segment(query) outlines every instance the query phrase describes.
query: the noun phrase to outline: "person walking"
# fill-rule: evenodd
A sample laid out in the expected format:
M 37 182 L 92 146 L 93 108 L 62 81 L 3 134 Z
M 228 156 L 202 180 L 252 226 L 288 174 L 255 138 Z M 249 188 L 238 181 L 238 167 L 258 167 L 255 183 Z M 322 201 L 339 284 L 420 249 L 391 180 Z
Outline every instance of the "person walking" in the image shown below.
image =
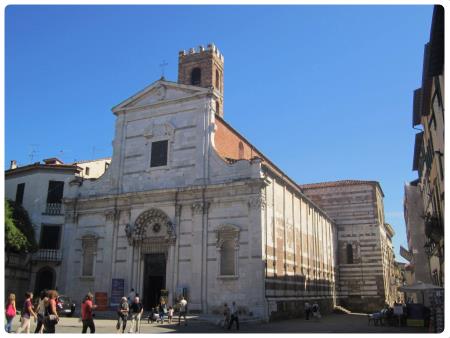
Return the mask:
M 311 311 L 311 306 L 309 302 L 307 300 L 304 305 L 305 316 L 306 320 L 309 320 L 310 315 Z
M 235 302 L 233 300 L 232 305 L 230 310 L 231 314 L 231 317 L 230 322 L 228 326 L 228 330 L 230 330 L 232 326 L 234 321 L 236 322 L 236 327 L 238 331 L 239 329 L 239 322 L 238 313 L 238 309 Z
M 45 308 L 46 309 L 44 317 L 44 333 L 55 333 L 55 327 L 59 320 L 59 317 L 57 311 L 57 304 L 58 292 L 55 290 L 49 290 L 47 296 L 48 296 L 48 300 L 47 304 Z
M 118 315 L 118 320 L 116 326 L 117 331 L 119 334 L 121 325 L 122 323 L 122 333 L 124 333 L 126 328 L 129 310 L 129 306 L 127 301 L 127 297 L 122 297 L 122 298 L 117 311 Z
M 94 295 L 90 292 L 88 292 L 82 304 L 81 309 L 81 315 L 83 327 L 82 328 L 82 334 L 87 333 L 87 330 L 88 326 L 90 330 L 90 334 L 95 333 L 95 326 L 93 318 L 93 310 L 97 307 L 94 303 L 93 305 L 93 301 Z
M 186 317 L 187 309 L 187 304 L 188 304 L 185 298 L 182 296 L 180 301 L 179 304 L 179 321 L 178 325 L 181 325 L 181 317 L 183 317 L 184 318 L 185 326 L 187 326 L 187 321 Z
M 132 288 L 129 293 L 128 296 L 128 303 L 130 307 L 134 301 L 135 296 L 136 298 L 136 293 L 134 289 L 135 288 Z
M 321 317 L 320 310 L 319 306 L 317 302 L 314 302 L 311 309 L 313 317 L 317 320 L 320 320 Z
M 40 298 L 36 309 L 37 317 L 37 324 L 34 333 L 43 333 L 44 327 L 45 308 L 47 304 L 48 300 L 47 294 L 47 290 L 42 290 L 40 294 Z
M 174 311 L 173 307 L 171 306 L 169 306 L 168 313 L 168 319 L 170 325 L 172 322 Z
M 167 313 L 167 305 L 164 298 L 162 297 L 160 298 L 159 309 L 159 313 L 161 324 L 165 323 L 164 322 L 164 318 Z
M 14 293 L 10 293 L 8 298 L 8 302 L 6 306 L 5 311 L 6 321 L 5 330 L 7 333 L 11 333 L 13 320 L 15 318 L 17 310 L 16 309 L 15 295 Z
M 224 305 L 224 309 L 223 313 L 224 317 L 223 322 L 223 328 L 227 328 L 230 322 L 231 316 L 230 309 L 227 304 L 226 302 Z
M 131 319 L 132 319 L 130 328 L 129 333 L 140 333 L 140 324 L 143 311 L 143 306 L 141 302 L 140 301 L 139 297 L 136 296 L 133 303 L 130 308 L 131 312 Z
M 30 333 L 30 326 L 31 322 L 30 321 L 32 315 L 35 319 L 37 316 L 33 309 L 32 303 L 33 295 L 31 292 L 26 292 L 25 295 L 26 300 L 25 300 L 22 313 L 21 316 L 21 326 L 18 328 L 17 333 L 21 333 L 22 331 L 26 330 L 26 333 Z

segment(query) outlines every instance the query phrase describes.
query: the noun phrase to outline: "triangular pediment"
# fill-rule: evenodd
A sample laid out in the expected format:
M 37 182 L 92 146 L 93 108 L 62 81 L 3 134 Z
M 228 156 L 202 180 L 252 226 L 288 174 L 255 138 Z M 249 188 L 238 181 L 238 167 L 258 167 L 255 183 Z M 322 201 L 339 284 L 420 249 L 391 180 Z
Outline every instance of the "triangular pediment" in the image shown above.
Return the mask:
M 167 101 L 177 100 L 179 99 L 186 98 L 210 91 L 206 88 L 186 85 L 182 85 L 177 83 L 159 80 L 112 108 L 113 112 L 155 104 Z

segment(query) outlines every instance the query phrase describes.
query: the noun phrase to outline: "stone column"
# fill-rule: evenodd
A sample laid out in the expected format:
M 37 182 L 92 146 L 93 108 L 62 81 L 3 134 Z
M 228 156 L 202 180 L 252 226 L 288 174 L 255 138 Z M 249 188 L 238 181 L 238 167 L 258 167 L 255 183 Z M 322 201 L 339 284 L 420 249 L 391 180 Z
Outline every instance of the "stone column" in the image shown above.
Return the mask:
M 248 257 L 249 266 L 248 285 L 250 286 L 250 290 L 254 289 L 255 294 L 249 295 L 249 306 L 256 315 L 262 317 L 266 314 L 265 305 L 265 297 L 264 293 L 265 283 L 265 263 L 262 258 L 263 243 L 262 242 L 262 221 L 265 216 L 266 198 L 264 189 L 261 190 L 261 195 L 249 198 L 248 203 L 248 240 L 249 244 Z M 252 280 L 251 276 L 255 276 L 259 272 L 261 277 L 258 280 L 259 285 L 251 284 L 258 282 Z
M 101 284 L 107 288 L 101 289 L 108 293 L 108 300 L 110 300 L 112 284 L 112 279 L 113 269 L 115 258 L 115 246 L 116 242 L 114 236 L 115 232 L 115 228 L 118 223 L 118 213 L 115 208 L 111 208 L 104 211 L 105 217 L 105 243 L 109 243 L 111 245 L 104 245 L 103 249 L 104 261 L 103 263 L 105 267 L 108 266 L 111 268 L 106 271 L 105 275 L 107 276 L 108 280 L 102 282 Z
M 203 303 L 204 293 L 206 290 L 206 285 L 204 285 L 203 274 L 206 273 L 204 265 L 204 261 L 206 258 L 206 253 L 207 247 L 204 247 L 204 230 L 206 226 L 204 217 L 207 212 L 209 206 L 209 202 L 197 202 L 192 204 L 192 255 L 191 259 L 192 279 L 192 284 L 189 291 L 190 297 L 190 309 L 204 311 L 205 307 Z
M 180 234 L 180 230 L 181 214 L 182 206 L 178 204 L 178 205 L 175 206 L 175 225 L 176 240 L 173 246 L 174 247 L 173 260 L 173 272 L 172 291 L 173 289 L 172 297 L 174 297 L 176 291 L 179 285 L 178 275 L 179 271 L 179 256 Z

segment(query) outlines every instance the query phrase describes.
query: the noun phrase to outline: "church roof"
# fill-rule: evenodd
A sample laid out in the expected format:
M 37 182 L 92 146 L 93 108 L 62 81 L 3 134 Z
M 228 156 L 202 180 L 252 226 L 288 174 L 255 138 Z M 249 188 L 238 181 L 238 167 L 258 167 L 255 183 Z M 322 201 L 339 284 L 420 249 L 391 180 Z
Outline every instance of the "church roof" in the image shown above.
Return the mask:
M 338 181 L 334 181 L 322 182 L 306 184 L 300 185 L 300 188 L 304 190 L 313 189 L 323 188 L 334 187 L 342 186 L 359 185 L 366 185 L 368 184 L 373 185 L 377 185 L 381 192 L 384 197 L 384 194 L 380 185 L 378 181 L 364 180 L 340 180 Z
M 306 200 L 315 207 L 328 219 L 333 222 L 335 221 L 319 206 L 307 196 L 303 192 L 300 186 L 279 168 L 255 147 L 242 135 L 237 131 L 222 118 L 216 114 L 215 118 L 217 127 L 214 141 L 216 152 L 225 160 L 232 163 L 241 160 L 251 160 L 255 158 L 258 158 L 262 160 L 262 165 L 271 171 L 283 180 L 302 196 Z M 238 146 L 241 142 L 242 147 Z

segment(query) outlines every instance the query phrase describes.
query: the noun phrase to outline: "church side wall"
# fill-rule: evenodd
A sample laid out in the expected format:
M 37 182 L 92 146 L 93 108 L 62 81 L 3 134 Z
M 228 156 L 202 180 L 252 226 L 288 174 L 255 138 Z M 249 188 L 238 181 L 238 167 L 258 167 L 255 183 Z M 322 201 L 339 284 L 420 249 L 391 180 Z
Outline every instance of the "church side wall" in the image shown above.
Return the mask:
M 371 184 L 350 185 L 312 188 L 303 188 L 304 193 L 328 213 L 336 222 L 338 233 L 339 280 L 338 295 L 339 304 L 354 311 L 371 311 L 378 310 L 385 303 L 385 279 L 383 261 L 381 237 L 382 226 L 381 221 L 384 217 L 377 201 L 376 186 Z M 348 246 L 351 246 L 353 262 L 348 262 Z
M 265 189 L 265 197 L 266 205 L 264 218 L 265 222 L 264 251 L 266 261 L 265 296 L 268 302 L 268 316 L 273 319 L 289 316 L 297 317 L 304 315 L 303 307 L 305 301 L 313 302 L 317 301 L 323 313 L 329 312 L 334 308 L 335 290 L 334 223 L 320 210 L 299 193 L 272 176 L 268 178 L 270 183 Z

